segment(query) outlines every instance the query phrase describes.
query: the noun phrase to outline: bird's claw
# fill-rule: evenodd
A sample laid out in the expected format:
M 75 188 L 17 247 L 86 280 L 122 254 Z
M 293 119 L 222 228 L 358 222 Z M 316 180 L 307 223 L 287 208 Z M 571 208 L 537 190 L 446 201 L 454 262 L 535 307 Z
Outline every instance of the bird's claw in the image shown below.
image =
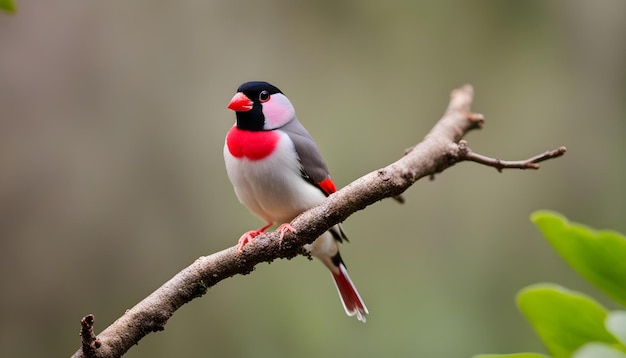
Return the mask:
M 285 223 L 281 225 L 280 225 L 278 229 L 276 229 L 280 232 L 279 241 L 279 248 L 281 248 L 284 237 L 288 232 L 295 233 L 296 233 L 296 231 L 289 223 Z
M 272 223 L 268 223 L 268 224 L 264 226 L 257 230 L 255 230 L 249 231 L 243 234 L 238 241 L 238 243 L 237 248 L 239 252 L 242 252 L 245 245 L 249 243 L 253 245 L 253 239 L 257 236 L 263 233 L 266 229 L 272 225 Z
M 238 241 L 237 248 L 239 252 L 242 252 L 245 245 L 249 244 L 253 244 L 253 239 L 258 236 L 264 233 L 265 229 L 271 225 L 271 224 L 257 230 L 249 231 L 243 234 Z M 288 232 L 295 233 L 296 231 L 290 224 L 287 223 L 280 225 L 278 229 L 277 229 L 280 233 L 279 239 L 281 243 L 284 237 Z
M 281 243 L 284 237 L 288 232 L 295 233 L 296 233 L 296 231 L 289 223 L 285 223 L 281 225 L 280 225 L 278 229 L 278 230 L 280 233 L 279 241 L 280 239 Z
M 249 231 L 243 234 L 238 241 L 238 243 L 237 248 L 239 252 L 242 252 L 245 245 L 249 243 L 249 244 L 253 244 L 253 240 L 254 238 L 262 233 L 262 231 L 256 230 L 252 230 L 254 231 Z

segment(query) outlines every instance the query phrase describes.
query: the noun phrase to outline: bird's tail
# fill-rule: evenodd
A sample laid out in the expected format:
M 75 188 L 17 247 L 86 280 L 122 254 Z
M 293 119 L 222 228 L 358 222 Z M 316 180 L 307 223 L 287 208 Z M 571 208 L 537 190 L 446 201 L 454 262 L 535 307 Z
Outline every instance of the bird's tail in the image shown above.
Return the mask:
M 356 315 L 358 320 L 362 322 L 366 322 L 366 318 L 365 315 L 369 313 L 356 288 L 352 282 L 342 261 L 337 264 L 339 269 L 337 273 L 333 272 L 332 275 L 346 313 L 350 316 Z

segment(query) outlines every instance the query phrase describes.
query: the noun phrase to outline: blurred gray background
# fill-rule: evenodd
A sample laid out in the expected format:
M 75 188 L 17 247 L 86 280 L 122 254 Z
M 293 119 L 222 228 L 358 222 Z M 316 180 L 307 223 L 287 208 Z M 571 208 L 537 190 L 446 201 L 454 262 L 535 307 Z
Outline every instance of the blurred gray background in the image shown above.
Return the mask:
M 477 91 L 473 109 L 486 115 L 486 127 L 466 137 L 475 152 L 508 159 L 521 159 L 561 145 L 569 147 L 565 157 L 544 163 L 539 171 L 504 171 L 464 162 L 430 180 L 421 180 L 407 192 L 405 206 L 388 199 L 350 217 L 344 225 L 352 242 L 342 248 L 345 261 L 371 313 L 365 325 L 345 316 L 326 268 L 302 257 L 259 265 L 253 274 L 226 280 L 176 313 L 163 332 L 151 334 L 128 352 L 127 357 L 469 357 L 474 354 L 544 349 L 513 303 L 517 290 L 539 281 L 555 282 L 589 293 L 612 306 L 561 261 L 528 220 L 531 211 L 551 208 L 588 225 L 626 232 L 625 168 L 626 148 L 626 2 L 621 0 L 519 1 L 99 1 L 64 0 L 58 1 L 18 1 L 17 15 L 0 14 L 0 324 L 0 357 L 68 356 L 79 347 L 79 319 L 93 312 L 98 332 L 196 258 L 233 245 L 242 233 L 262 224 L 238 203 L 224 170 L 222 152 L 224 134 L 234 122 L 234 114 L 225 107 L 240 82 L 256 79 L 271 81 L 291 98 L 299 117 L 320 145 L 339 187 L 390 162 L 423 137 L 442 114 L 452 88 L 471 82 Z

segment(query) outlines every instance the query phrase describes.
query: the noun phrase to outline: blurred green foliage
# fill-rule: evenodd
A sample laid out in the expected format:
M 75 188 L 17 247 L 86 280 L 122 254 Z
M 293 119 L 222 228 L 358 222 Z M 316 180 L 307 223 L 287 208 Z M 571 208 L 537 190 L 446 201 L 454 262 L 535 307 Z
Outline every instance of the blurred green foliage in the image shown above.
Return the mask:
M 517 305 L 529 321 L 554 358 L 609 358 L 626 356 L 626 311 L 617 311 L 609 312 L 600 304 L 586 295 L 551 284 L 538 284 L 524 288 L 517 296 Z M 539 211 L 532 215 L 533 221 L 566 262 L 584 277 L 609 296 L 619 300 L 623 297 L 626 277 L 623 267 L 623 259 L 626 255 L 626 237 L 618 233 L 610 231 L 596 231 L 578 224 L 568 222 L 563 216 L 551 212 Z M 505 358 L 512 355 L 488 355 L 479 357 Z M 535 353 L 523 353 L 519 356 L 531 355 Z
M 626 4 L 623 0 L 333 1 L 262 0 L 122 1 L 20 1 L 17 16 L 0 16 L 0 322 L 0 357 L 67 356 L 79 347 L 79 321 L 85 314 L 94 313 L 97 332 L 198 257 L 234 245 L 241 234 L 263 224 L 238 203 L 223 167 L 223 138 L 235 119 L 225 105 L 243 81 L 258 79 L 274 83 L 290 97 L 299 118 L 320 146 L 337 186 L 344 186 L 360 176 L 388 164 L 425 136 L 444 111 L 451 89 L 470 82 L 477 92 L 473 110 L 485 114 L 485 128 L 466 137 L 475 152 L 505 159 L 521 159 L 564 144 L 569 150 L 564 157 L 544 163 L 539 171 L 508 171 L 503 173 L 472 163 L 462 163 L 407 190 L 405 205 L 385 200 L 351 216 L 344 226 L 351 241 L 342 247 L 342 256 L 370 312 L 367 325 L 345 316 L 328 273 L 319 263 L 301 258 L 258 266 L 253 274 L 226 280 L 176 313 L 163 332 L 148 335 L 126 357 L 214 356 L 241 357 L 467 357 L 483 351 L 510 352 L 522 347 L 539 352 L 543 348 L 509 300 L 520 288 L 544 279 L 584 293 L 589 283 L 570 272 L 568 266 L 539 240 L 525 216 L 538 207 L 551 207 L 573 219 L 625 232 L 626 135 Z
M 0 9 L 5 11 L 9 13 L 14 13 L 16 10 L 15 6 L 12 0 L 0 0 Z
M 571 224 L 562 217 L 542 212 L 538 212 L 533 215 L 533 220 L 540 229 L 548 241 L 565 261 L 578 273 L 610 297 L 625 306 L 626 304 L 626 249 L 626 240 L 623 235 L 612 231 L 603 231 L 595 232 L 584 226 Z

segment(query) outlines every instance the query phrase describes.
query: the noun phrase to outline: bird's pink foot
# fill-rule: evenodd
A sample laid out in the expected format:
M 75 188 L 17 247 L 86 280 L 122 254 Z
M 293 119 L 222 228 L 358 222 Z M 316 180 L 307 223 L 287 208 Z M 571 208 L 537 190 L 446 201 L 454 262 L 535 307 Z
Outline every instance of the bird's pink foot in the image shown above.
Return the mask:
M 258 231 L 249 231 L 243 234 L 238 241 L 238 243 L 237 247 L 239 252 L 243 251 L 244 246 L 249 243 L 253 245 L 252 239 L 253 241 L 253 238 L 261 234 L 263 232 L 256 230 Z
M 257 236 L 263 233 L 266 229 L 272 225 L 272 223 L 268 223 L 268 224 L 257 230 L 255 230 L 249 231 L 243 234 L 238 241 L 238 243 L 237 248 L 239 252 L 243 251 L 244 246 L 249 243 L 253 245 L 253 239 Z
M 278 229 L 279 233 L 280 231 L 280 236 L 279 238 L 282 243 L 282 241 L 283 239 L 285 234 L 289 233 L 287 232 L 296 233 L 296 231 L 289 223 L 285 223 L 281 225 L 280 225 Z

